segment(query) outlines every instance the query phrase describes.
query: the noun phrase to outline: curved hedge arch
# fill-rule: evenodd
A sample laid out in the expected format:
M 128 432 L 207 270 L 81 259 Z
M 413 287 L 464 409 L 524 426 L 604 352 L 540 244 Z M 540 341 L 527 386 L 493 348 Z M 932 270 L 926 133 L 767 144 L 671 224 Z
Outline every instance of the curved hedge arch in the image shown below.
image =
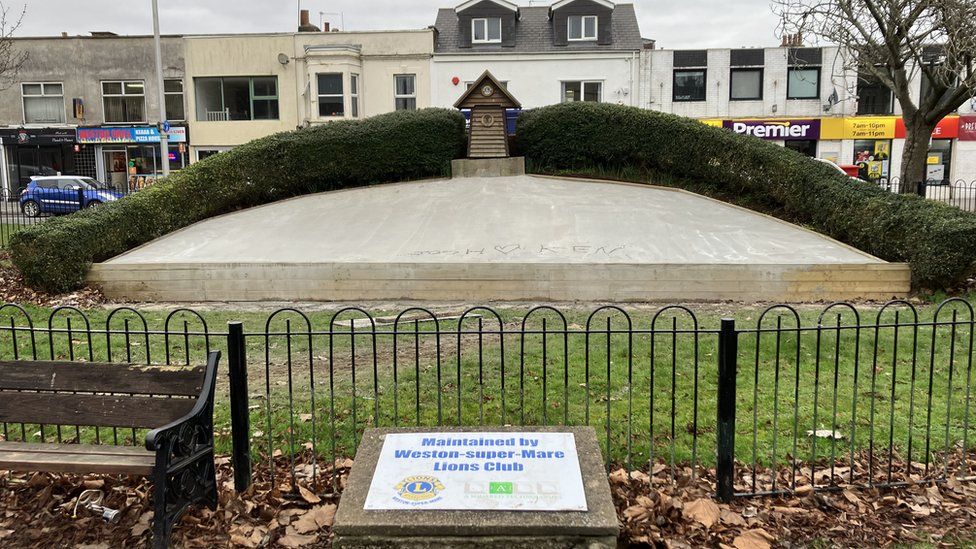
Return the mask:
M 517 121 L 517 146 L 534 171 L 577 174 L 667 184 L 718 197 L 770 213 L 787 221 L 803 224 L 887 261 L 910 263 L 915 287 L 948 288 L 970 276 L 976 263 L 976 215 L 913 195 L 895 195 L 869 183 L 852 180 L 820 162 L 771 143 L 709 126 L 688 118 L 613 104 L 576 103 L 556 105 L 524 112 Z
M 451 160 L 462 155 L 465 149 L 465 119 L 457 110 L 429 109 L 417 111 L 400 111 L 357 121 L 340 121 L 265 137 L 193 164 L 170 178 L 117 202 L 48 221 L 16 232 L 9 241 L 13 260 L 30 286 L 52 292 L 68 291 L 82 285 L 90 265 L 115 256 L 165 234 L 213 216 L 298 195 L 377 183 L 448 175 Z

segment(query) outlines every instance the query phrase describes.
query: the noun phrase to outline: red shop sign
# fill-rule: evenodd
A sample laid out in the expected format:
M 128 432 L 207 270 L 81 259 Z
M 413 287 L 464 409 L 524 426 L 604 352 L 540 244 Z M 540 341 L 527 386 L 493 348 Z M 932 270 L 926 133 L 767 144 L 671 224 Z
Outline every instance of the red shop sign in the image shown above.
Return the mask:
M 958 132 L 958 138 L 962 141 L 976 141 L 976 115 L 968 115 L 959 117 Z
M 931 137 L 935 139 L 950 139 L 958 137 L 959 129 L 959 124 L 960 118 L 956 116 L 948 117 L 941 120 L 933 131 Z M 895 138 L 905 138 L 906 134 L 904 120 L 900 117 L 896 119 L 895 130 Z

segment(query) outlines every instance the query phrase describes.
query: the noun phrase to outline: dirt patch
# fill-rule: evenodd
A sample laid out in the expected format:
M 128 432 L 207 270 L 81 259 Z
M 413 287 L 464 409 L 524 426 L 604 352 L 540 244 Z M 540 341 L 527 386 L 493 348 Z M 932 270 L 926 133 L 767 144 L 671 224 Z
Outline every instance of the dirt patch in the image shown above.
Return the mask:
M 14 303 L 23 305 L 30 304 L 45 307 L 72 306 L 84 309 L 103 305 L 109 302 L 97 288 L 86 287 L 71 293 L 59 295 L 53 295 L 31 289 L 24 282 L 20 272 L 12 264 L 10 260 L 10 253 L 6 251 L 0 251 L 0 303 Z
M 805 546 L 878 547 L 925 542 L 941 547 L 970 544 L 976 537 L 976 481 L 951 477 L 941 483 L 902 463 L 896 465 L 895 478 L 908 483 L 905 487 L 886 489 L 837 484 L 824 491 L 826 478 L 819 472 L 799 477 L 794 491 L 790 495 L 738 498 L 729 505 L 714 500 L 715 471 L 701 470 L 693 477 L 688 467 L 674 471 L 661 463 L 648 472 L 615 470 L 608 476 L 621 525 L 620 547 L 718 547 L 744 549 Z M 255 462 L 255 482 L 243 495 L 234 493 L 229 457 L 218 456 L 219 508 L 214 512 L 194 506 L 177 526 L 172 540 L 179 547 L 330 547 L 333 514 L 353 460 L 339 459 L 334 467 L 312 462 L 307 451 L 297 457 L 294 470 L 288 457 L 276 456 L 274 471 Z M 152 513 L 150 484 L 144 479 L 93 475 L 15 474 L 0 472 L 0 544 L 9 547 L 47 546 L 142 547 L 149 541 Z M 73 510 L 78 497 L 86 489 L 102 490 L 105 506 L 122 511 L 119 522 L 110 526 L 86 509 Z M 975 470 L 976 455 L 955 455 L 949 470 Z M 848 472 L 839 476 L 860 485 L 868 479 L 858 458 L 853 477 Z M 749 468 L 738 467 L 737 489 L 745 489 L 751 482 Z M 774 475 L 787 480 L 792 471 L 788 469 L 759 471 L 766 481 Z

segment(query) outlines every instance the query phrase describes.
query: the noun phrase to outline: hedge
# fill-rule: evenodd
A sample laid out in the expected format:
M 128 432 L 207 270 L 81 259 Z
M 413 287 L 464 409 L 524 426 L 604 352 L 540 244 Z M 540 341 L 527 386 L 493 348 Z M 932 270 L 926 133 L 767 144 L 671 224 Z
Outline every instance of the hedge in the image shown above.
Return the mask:
M 805 225 L 884 260 L 909 263 L 915 287 L 948 288 L 972 275 L 976 260 L 976 215 L 914 195 L 895 195 L 869 183 L 852 180 L 829 166 L 775 144 L 706 125 L 689 118 L 611 104 L 575 103 L 555 105 L 523 112 L 517 121 L 516 145 L 533 171 L 552 173 L 600 174 L 613 173 L 665 174 L 673 183 L 699 192 L 703 185 L 738 203 L 756 205 L 788 221 Z
M 447 175 L 451 160 L 463 155 L 465 144 L 465 120 L 458 111 L 439 109 L 394 112 L 359 121 L 340 121 L 265 137 L 197 162 L 155 185 L 111 204 L 43 222 L 15 233 L 10 240 L 12 259 L 30 286 L 52 292 L 65 292 L 82 285 L 90 265 L 110 258 L 180 228 L 217 215 L 298 195 L 377 183 Z

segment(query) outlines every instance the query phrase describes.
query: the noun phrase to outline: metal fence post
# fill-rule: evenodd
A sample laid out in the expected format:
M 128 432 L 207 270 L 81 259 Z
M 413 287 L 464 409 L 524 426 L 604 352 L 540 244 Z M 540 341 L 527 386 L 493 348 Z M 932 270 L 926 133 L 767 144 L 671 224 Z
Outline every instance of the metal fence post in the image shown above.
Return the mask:
M 734 319 L 722 318 L 718 344 L 717 426 L 717 496 L 720 501 L 728 503 L 732 501 L 734 493 L 733 487 L 734 467 L 737 355 L 737 335 Z
M 85 206 L 85 200 L 84 189 L 80 187 L 77 189 L 78 195 L 78 197 L 79 211 L 84 210 Z
M 234 472 L 235 489 L 239 492 L 246 490 L 250 484 L 251 478 L 250 445 L 250 432 L 248 402 L 248 391 L 246 357 L 246 346 L 242 322 L 228 322 L 228 353 L 230 409 L 232 429 L 232 464 Z

